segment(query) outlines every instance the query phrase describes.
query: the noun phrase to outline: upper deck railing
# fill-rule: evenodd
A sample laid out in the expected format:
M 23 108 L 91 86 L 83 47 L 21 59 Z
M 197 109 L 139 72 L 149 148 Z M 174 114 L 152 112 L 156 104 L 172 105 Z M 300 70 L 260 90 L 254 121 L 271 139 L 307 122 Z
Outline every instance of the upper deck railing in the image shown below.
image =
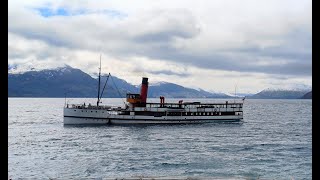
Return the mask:
M 179 109 L 184 109 L 203 108 L 242 108 L 243 106 L 243 102 L 230 102 L 226 101 L 225 103 L 206 103 L 194 102 L 174 103 L 147 103 L 145 104 L 145 108 L 169 108 L 173 109 L 175 108 Z M 85 103 L 83 104 L 68 104 L 64 107 L 66 108 L 79 109 L 95 109 L 114 110 L 120 110 L 123 108 L 107 105 L 102 105 L 96 106 L 91 104 L 87 105 Z M 136 104 L 135 107 L 139 107 L 139 104 Z
M 64 107 L 66 108 L 79 109 L 98 109 L 111 110 L 115 110 L 120 108 L 122 107 L 116 107 L 108 105 L 101 105 L 97 106 L 89 104 L 90 105 L 82 104 L 68 104 Z

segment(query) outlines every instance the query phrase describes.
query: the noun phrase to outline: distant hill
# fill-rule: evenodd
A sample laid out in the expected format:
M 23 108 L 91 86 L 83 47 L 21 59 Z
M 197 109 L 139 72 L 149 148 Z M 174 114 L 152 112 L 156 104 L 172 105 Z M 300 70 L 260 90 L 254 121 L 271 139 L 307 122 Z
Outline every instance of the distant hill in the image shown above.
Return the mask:
M 251 96 L 248 96 L 248 98 L 255 99 L 298 99 L 300 98 L 310 90 L 304 89 L 272 89 L 268 88 L 270 89 L 266 89 L 258 93 Z
M 159 83 L 154 85 L 150 84 L 149 89 L 149 93 L 147 94 L 151 97 L 155 97 L 164 96 L 168 98 L 228 98 L 231 97 L 224 94 L 218 94 L 212 93 L 202 90 L 197 90 L 189 88 L 184 87 L 173 83 L 163 82 Z
M 31 67 L 29 67 L 28 71 L 16 73 L 8 73 L 8 97 L 65 97 L 66 92 L 68 97 L 97 97 L 98 79 L 92 77 L 79 69 L 76 69 L 69 66 L 64 66 L 53 69 L 35 70 Z M 224 98 L 231 97 L 221 93 L 217 94 L 208 92 L 203 90 L 197 90 L 181 86 L 173 83 L 164 82 L 157 85 L 150 84 L 148 93 L 148 97 L 155 97 L 164 96 L 168 98 Z M 122 79 L 112 76 L 109 79 L 102 96 L 106 98 L 119 97 L 125 97 L 126 93 L 140 93 L 140 88 L 129 83 Z M 103 89 L 107 76 L 101 76 L 101 90 Z M 14 67 L 8 67 L 8 70 L 12 69 L 17 70 L 15 65 Z
M 305 94 L 300 98 L 304 99 L 312 99 L 312 91 L 309 92 Z

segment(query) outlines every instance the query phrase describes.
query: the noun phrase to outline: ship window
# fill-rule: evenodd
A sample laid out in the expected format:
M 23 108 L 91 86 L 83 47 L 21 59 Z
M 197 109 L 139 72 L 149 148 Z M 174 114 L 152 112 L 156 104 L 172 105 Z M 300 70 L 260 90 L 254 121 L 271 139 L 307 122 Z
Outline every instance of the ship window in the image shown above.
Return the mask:
M 76 111 L 75 109 L 74 111 Z
M 91 112 L 93 112 L 92 110 Z

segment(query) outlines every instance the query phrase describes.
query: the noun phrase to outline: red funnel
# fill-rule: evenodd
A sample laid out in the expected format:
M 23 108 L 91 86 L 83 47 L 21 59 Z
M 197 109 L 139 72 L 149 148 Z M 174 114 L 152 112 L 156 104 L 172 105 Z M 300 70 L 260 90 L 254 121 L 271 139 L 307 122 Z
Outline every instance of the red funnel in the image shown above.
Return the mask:
M 147 100 L 148 86 L 148 78 L 144 77 L 143 76 L 142 81 L 140 96 L 141 98 L 141 103 L 145 104 Z

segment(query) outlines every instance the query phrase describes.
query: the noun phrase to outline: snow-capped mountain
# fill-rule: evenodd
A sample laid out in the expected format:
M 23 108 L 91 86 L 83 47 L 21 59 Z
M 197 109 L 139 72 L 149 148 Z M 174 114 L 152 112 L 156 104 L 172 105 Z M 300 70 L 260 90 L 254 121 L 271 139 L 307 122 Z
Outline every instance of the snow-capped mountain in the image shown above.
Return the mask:
M 8 64 L 8 97 L 64 97 L 67 90 L 70 91 L 69 96 L 78 97 L 95 97 L 97 93 L 97 79 L 80 70 L 64 64 L 53 66 L 46 70 L 47 65 L 39 63 L 28 63 L 24 64 Z M 206 91 L 199 88 L 189 88 L 176 84 L 162 81 L 158 82 L 151 82 L 149 84 L 149 88 L 148 97 L 158 98 L 160 96 L 164 96 L 168 98 L 230 98 L 235 95 L 232 93 L 228 94 L 211 90 L 212 91 Z M 300 98 L 305 94 L 311 91 L 311 86 L 305 85 L 296 84 L 289 86 L 284 86 L 280 88 L 275 87 L 266 89 L 254 95 L 250 96 L 243 94 L 237 93 L 237 96 L 241 97 L 246 96 L 249 98 L 274 98 L 278 99 L 281 98 L 285 99 Z M 113 77 L 114 82 L 109 80 L 106 91 L 108 92 L 107 97 L 119 97 L 119 90 L 123 98 L 126 93 L 139 93 L 140 85 L 135 86 L 122 79 L 115 77 Z M 102 76 L 101 83 L 103 85 L 106 77 Z
M 265 89 L 258 93 L 249 97 L 249 98 L 264 99 L 297 99 L 302 97 L 306 93 L 311 91 L 311 87 L 306 85 L 302 85 L 300 86 L 290 86 L 278 88 L 269 88 Z
M 70 66 L 66 64 L 52 63 L 37 61 L 29 61 L 29 62 L 17 64 L 14 63 L 10 64 L 9 62 L 8 67 L 8 73 L 13 74 L 20 74 L 31 71 L 35 71 L 50 70 L 59 69 L 63 70 L 63 69 L 67 70 L 71 67 Z
M 312 87 L 308 85 L 304 84 L 291 84 L 287 85 L 284 85 L 280 87 L 272 87 L 264 89 L 263 91 L 311 91 Z

